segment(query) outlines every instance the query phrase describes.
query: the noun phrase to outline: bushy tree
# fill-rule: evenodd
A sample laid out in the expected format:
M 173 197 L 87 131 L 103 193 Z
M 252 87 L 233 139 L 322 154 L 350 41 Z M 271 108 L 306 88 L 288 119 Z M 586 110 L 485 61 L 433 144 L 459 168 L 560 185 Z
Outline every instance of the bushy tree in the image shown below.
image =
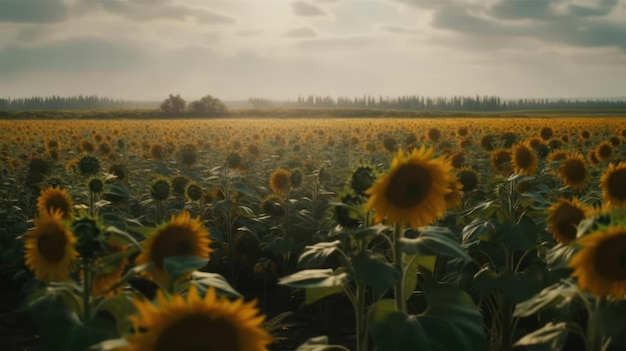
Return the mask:
M 211 115 L 222 115 L 227 114 L 228 110 L 225 104 L 219 99 L 211 95 L 207 95 L 198 100 L 190 103 L 188 109 L 190 112 Z
M 160 111 L 167 113 L 181 113 L 185 111 L 186 105 L 186 101 L 179 95 L 174 96 L 173 94 L 169 94 L 169 97 L 162 102 L 160 106 Z

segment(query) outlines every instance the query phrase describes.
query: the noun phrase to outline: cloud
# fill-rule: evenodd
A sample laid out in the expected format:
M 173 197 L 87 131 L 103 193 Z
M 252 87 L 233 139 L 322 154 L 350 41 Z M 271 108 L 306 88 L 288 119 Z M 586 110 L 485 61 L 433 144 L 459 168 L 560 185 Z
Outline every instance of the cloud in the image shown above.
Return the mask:
M 67 9 L 62 0 L 0 0 L 0 22 L 16 22 L 39 23 L 48 23 L 59 22 L 65 20 L 67 16 Z
M 130 47 L 98 38 L 77 38 L 36 47 L 11 46 L 0 50 L 0 73 L 11 75 L 17 75 L 28 72 L 78 72 L 95 71 L 99 72 L 126 71 L 137 68 L 142 56 L 138 51 Z
M 301 27 L 297 28 L 293 28 L 289 30 L 285 33 L 285 36 L 295 38 L 310 38 L 315 37 L 317 36 L 316 32 L 312 29 L 308 27 Z
M 514 40 L 521 38 L 531 38 L 541 42 L 563 44 L 575 46 L 590 47 L 617 46 L 626 52 L 626 21 L 616 21 L 607 17 L 618 2 L 614 0 L 603 0 L 594 7 L 590 7 L 572 4 L 570 0 L 562 0 L 553 6 L 551 2 L 524 0 L 501 0 L 494 3 L 484 3 L 450 2 L 433 8 L 432 20 L 431 24 L 434 28 L 451 31 L 465 37 L 481 37 L 485 40 L 497 37 L 505 37 Z M 565 12 L 557 10 L 557 5 L 568 5 Z M 423 0 L 413 0 L 412 4 L 421 4 Z
M 301 16 L 323 16 L 327 14 L 321 9 L 317 6 L 308 3 L 304 1 L 296 1 L 292 3 L 292 6 L 295 14 Z
M 84 11 L 91 11 L 94 7 L 102 9 L 110 13 L 115 14 L 136 21 L 166 20 L 183 21 L 190 19 L 203 24 L 208 24 L 227 25 L 237 23 L 236 19 L 230 16 L 199 7 L 196 7 L 174 3 L 167 0 L 156 0 L 151 2 L 144 0 L 89 0 L 82 5 Z
M 379 29 L 384 32 L 388 32 L 396 34 L 401 34 L 410 35 L 419 34 L 420 32 L 419 30 L 412 28 L 394 25 L 388 24 L 382 24 L 378 26 Z

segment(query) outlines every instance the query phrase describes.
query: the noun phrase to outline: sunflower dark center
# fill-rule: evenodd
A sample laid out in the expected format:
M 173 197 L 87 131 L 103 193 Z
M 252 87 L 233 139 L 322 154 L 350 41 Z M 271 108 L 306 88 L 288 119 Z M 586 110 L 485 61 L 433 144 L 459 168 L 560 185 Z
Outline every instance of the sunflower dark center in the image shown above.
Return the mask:
M 586 169 L 584 165 L 581 160 L 575 159 L 565 160 L 565 162 L 563 165 L 562 172 L 562 176 L 569 182 L 576 183 L 584 181 L 586 177 Z
M 241 338 L 238 334 L 237 328 L 232 324 L 233 322 L 224 318 L 213 318 L 209 316 L 201 314 L 196 314 L 187 316 L 164 329 L 159 336 L 154 348 L 155 351 L 242 351 Z
M 50 210 L 60 210 L 63 214 L 64 216 L 70 212 L 69 210 L 70 205 L 67 200 L 63 195 L 59 194 L 54 194 L 47 199 L 46 203 L 46 207 Z
M 401 208 L 410 208 L 423 202 L 427 197 L 432 186 L 432 179 L 428 169 L 420 165 L 409 164 L 400 167 L 392 175 L 385 193 L 386 200 L 394 206 Z
M 558 233 L 565 241 L 570 242 L 576 239 L 577 233 L 577 227 L 581 220 L 585 219 L 585 215 L 583 210 L 579 208 L 566 203 L 564 203 L 556 210 L 555 215 L 555 219 L 556 229 Z
M 43 234 L 38 238 L 37 245 L 39 253 L 43 256 L 45 260 L 52 263 L 56 263 L 60 262 L 63 258 L 65 254 L 65 247 L 67 243 L 67 239 L 64 233 L 60 232 L 52 231 L 54 232 L 48 232 Z
M 619 235 L 603 240 L 596 249 L 593 259 L 593 263 L 597 274 L 606 279 L 617 281 L 626 280 L 626 233 L 620 233 Z
M 608 177 L 607 188 L 609 194 L 611 198 L 622 200 L 626 200 L 626 168 L 622 169 L 619 169 L 615 171 Z
M 531 152 L 530 150 L 524 147 L 522 147 L 517 150 L 515 154 L 515 160 L 519 167 L 523 169 L 525 169 L 531 166 L 532 165 L 532 161 Z

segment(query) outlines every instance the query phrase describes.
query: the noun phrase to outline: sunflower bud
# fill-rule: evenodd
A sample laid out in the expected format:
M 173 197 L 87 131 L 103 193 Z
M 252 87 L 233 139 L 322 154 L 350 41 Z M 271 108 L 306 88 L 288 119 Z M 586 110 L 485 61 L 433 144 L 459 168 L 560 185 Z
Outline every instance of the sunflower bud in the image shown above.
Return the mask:
M 370 188 L 374 184 L 376 180 L 376 176 L 371 168 L 366 166 L 361 166 L 363 167 L 358 167 L 352 175 L 351 184 L 352 189 L 358 194 L 365 196 L 365 191 Z

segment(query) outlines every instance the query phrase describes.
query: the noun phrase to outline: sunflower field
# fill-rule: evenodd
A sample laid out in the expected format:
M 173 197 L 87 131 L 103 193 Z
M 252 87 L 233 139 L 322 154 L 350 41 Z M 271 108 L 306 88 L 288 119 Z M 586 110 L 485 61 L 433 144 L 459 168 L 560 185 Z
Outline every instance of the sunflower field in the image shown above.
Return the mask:
M 626 350 L 626 124 L 620 118 L 512 118 L 351 119 L 113 120 L 52 120 L 0 121 L 0 274 L 19 286 L 20 305 L 13 307 L 33 320 L 34 350 L 102 351 L 225 350 L 231 351 L 414 350 L 592 350 Z

